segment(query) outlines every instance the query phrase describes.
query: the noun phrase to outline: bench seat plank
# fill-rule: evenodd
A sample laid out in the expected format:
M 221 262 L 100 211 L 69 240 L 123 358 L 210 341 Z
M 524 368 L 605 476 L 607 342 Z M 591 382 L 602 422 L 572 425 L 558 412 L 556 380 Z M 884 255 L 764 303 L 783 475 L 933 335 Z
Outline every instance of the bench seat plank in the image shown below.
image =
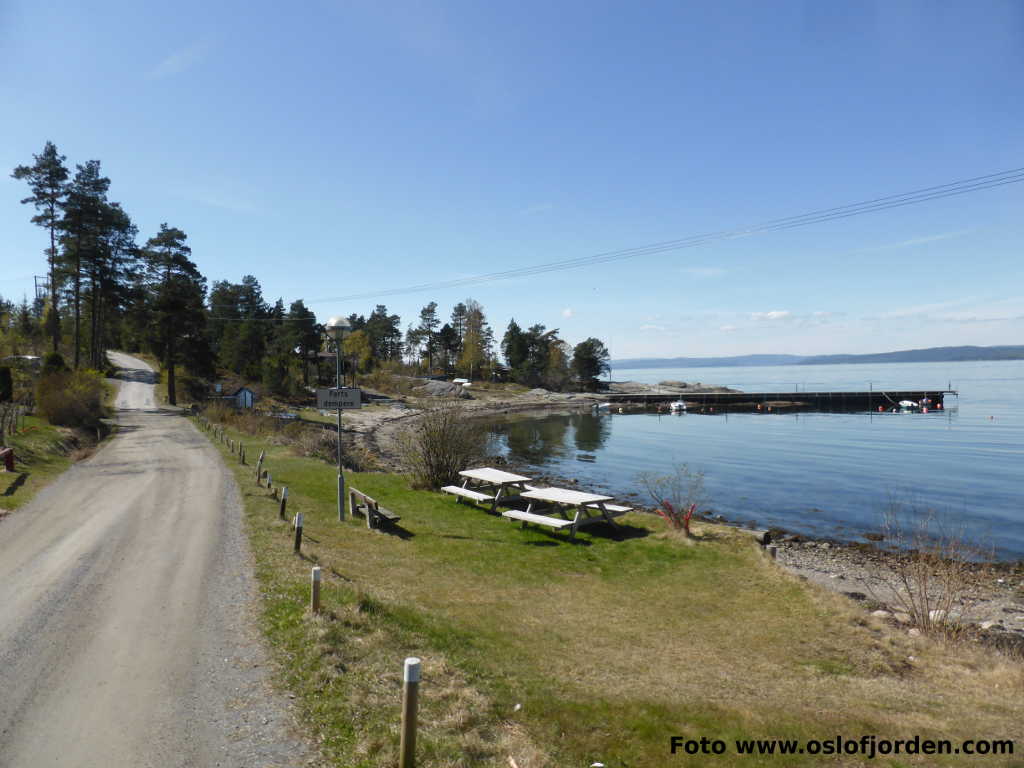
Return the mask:
M 633 508 L 619 505 L 609 504 L 604 504 L 604 509 L 608 512 L 610 516 L 617 516 L 632 511 Z M 585 505 L 588 509 L 597 510 L 601 509 L 596 505 Z
M 457 486 L 449 485 L 439 489 L 444 492 L 482 502 L 485 501 L 494 501 L 495 496 L 486 494 Z
M 518 520 L 524 523 L 530 522 L 535 524 L 548 526 L 559 529 L 573 525 L 574 521 L 526 512 L 517 510 L 510 510 L 502 513 L 503 517 Z

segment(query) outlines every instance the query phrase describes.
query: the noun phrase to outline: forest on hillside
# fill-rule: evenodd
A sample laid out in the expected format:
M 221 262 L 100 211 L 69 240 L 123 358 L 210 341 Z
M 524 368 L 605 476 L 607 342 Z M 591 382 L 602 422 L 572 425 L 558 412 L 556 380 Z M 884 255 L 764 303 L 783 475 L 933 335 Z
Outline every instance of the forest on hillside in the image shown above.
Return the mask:
M 185 230 L 165 222 L 145 240 L 122 202 L 112 199 L 112 186 L 97 159 L 70 166 L 51 141 L 30 163 L 16 167 L 11 176 L 25 183 L 29 194 L 21 201 L 32 210 L 31 221 L 40 227 L 46 275 L 45 288 L 34 297 L 0 298 L 0 361 L 27 356 L 47 356 L 47 370 L 104 370 L 108 348 L 153 354 L 166 374 L 169 402 L 177 402 L 179 368 L 188 370 L 189 398 L 198 399 L 219 371 L 233 373 L 278 395 L 296 395 L 317 384 L 323 358 L 335 352 L 323 331 L 323 323 L 299 296 L 286 303 L 283 298 L 268 300 L 257 276 L 245 275 L 237 282 L 225 279 L 210 280 L 198 268 Z M 550 389 L 593 388 L 609 364 L 606 346 L 594 337 L 572 346 L 542 324 L 521 327 L 513 318 L 498 341 L 481 304 L 470 297 L 443 314 L 431 300 L 410 323 L 378 303 L 366 314 L 352 313 L 347 319 L 351 330 L 341 344 L 341 354 L 351 380 L 376 370 L 395 375 L 460 375 L 472 380 L 501 378 Z

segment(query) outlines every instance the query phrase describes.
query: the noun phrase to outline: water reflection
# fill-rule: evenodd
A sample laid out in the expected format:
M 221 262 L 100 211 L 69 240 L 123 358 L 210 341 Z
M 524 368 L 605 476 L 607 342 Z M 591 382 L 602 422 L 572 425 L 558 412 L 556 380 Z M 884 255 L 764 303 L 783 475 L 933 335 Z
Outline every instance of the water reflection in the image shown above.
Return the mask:
M 491 426 L 492 437 L 498 441 L 498 445 L 505 448 L 511 460 L 539 465 L 572 455 L 576 452 L 592 453 L 604 447 L 611 433 L 611 420 L 605 416 L 588 413 L 547 414 L 543 419 L 518 417 Z

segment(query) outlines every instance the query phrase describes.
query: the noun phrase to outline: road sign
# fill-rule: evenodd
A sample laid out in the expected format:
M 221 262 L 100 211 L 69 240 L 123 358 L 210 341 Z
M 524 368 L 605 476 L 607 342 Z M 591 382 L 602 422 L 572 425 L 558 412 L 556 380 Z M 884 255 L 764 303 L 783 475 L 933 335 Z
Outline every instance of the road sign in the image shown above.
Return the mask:
M 317 408 L 324 410 L 349 409 L 357 409 L 361 407 L 361 389 L 354 387 L 344 387 L 339 389 L 335 388 L 321 388 L 317 390 Z

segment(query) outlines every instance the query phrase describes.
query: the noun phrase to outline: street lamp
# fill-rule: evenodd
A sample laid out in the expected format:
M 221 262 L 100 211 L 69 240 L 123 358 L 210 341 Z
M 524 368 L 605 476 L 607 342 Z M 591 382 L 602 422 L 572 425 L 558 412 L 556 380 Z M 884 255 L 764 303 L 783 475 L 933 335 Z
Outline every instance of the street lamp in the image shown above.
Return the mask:
M 324 329 L 326 334 L 334 343 L 336 362 L 336 388 L 340 390 L 342 386 L 341 379 L 341 347 L 343 339 L 351 329 L 351 325 L 346 318 L 339 316 L 333 316 L 325 324 Z M 341 415 L 342 409 L 339 401 L 337 412 L 337 505 L 339 522 L 344 521 L 345 517 L 344 506 L 344 481 L 342 465 L 341 426 Z

